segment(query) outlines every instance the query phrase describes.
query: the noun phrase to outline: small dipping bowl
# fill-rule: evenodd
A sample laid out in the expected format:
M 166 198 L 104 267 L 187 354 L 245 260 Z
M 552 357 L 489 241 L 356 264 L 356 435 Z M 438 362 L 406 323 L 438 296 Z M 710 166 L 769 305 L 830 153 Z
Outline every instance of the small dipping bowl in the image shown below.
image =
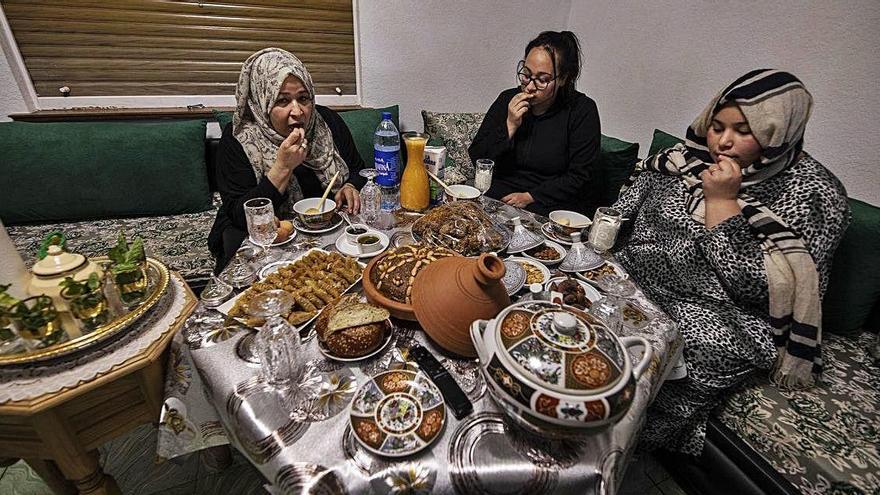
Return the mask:
M 450 185 L 445 192 L 446 200 L 449 201 L 455 201 L 466 200 L 473 201 L 480 197 L 481 193 L 480 190 L 474 187 L 462 184 L 457 184 L 455 185 Z
M 368 232 L 357 237 L 355 245 L 357 246 L 359 253 L 365 255 L 381 251 L 382 247 L 382 243 L 380 237 L 373 232 Z
M 358 245 L 358 237 L 368 233 L 371 229 L 365 224 L 356 223 L 346 227 L 345 232 L 346 239 L 350 244 L 354 245 Z
M 572 233 L 580 232 L 592 223 L 588 217 L 580 213 L 567 210 L 556 210 L 549 213 L 549 217 L 553 231 L 564 238 L 569 238 Z
M 323 206 L 323 210 L 318 213 L 306 213 L 310 208 L 317 209 L 321 202 L 321 198 L 307 198 L 294 203 L 294 210 L 300 219 L 307 227 L 319 229 L 327 227 L 330 223 L 336 208 L 336 203 L 332 200 L 326 199 Z

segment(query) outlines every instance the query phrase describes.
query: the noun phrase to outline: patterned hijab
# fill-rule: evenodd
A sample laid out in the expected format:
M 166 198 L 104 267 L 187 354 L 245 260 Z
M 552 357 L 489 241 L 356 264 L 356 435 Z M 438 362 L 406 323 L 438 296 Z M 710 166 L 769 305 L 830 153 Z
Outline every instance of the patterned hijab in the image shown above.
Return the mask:
M 286 139 L 273 128 L 270 119 L 270 112 L 286 78 L 291 75 L 300 79 L 314 102 L 315 93 L 311 76 L 300 60 L 292 54 L 279 48 L 266 48 L 255 53 L 246 60 L 242 67 L 236 91 L 237 108 L 233 117 L 233 135 L 241 143 L 259 182 L 274 164 L 279 146 Z M 333 191 L 338 190 L 347 181 L 349 173 L 347 165 L 336 150 L 330 129 L 317 110 L 313 109 L 305 130 L 308 147 L 308 153 L 302 165 L 314 171 L 321 184 L 325 187 L 336 172 L 341 174 Z M 303 193 L 295 175 L 291 174 L 288 190 L 288 201 L 282 208 L 282 215 L 292 215 L 294 203 L 303 198 Z
M 770 178 L 795 163 L 802 149 L 804 129 L 812 108 L 812 98 L 800 81 L 790 73 L 762 68 L 745 74 L 718 93 L 688 129 L 686 143 L 661 151 L 639 163 L 628 184 L 641 172 L 647 170 L 679 177 L 687 187 L 686 208 L 694 220 L 705 223 L 705 205 L 700 174 L 713 164 L 707 145 L 706 136 L 714 116 L 722 107 L 730 103 L 736 104 L 747 120 L 752 133 L 762 148 L 762 155 L 756 162 L 742 169 L 742 182 L 738 202 L 756 237 L 761 241 L 769 289 L 769 312 L 778 358 L 772 377 L 777 384 L 789 388 L 811 387 L 822 368 L 820 349 L 821 339 L 821 314 L 818 277 L 816 266 L 803 240 L 786 222 L 767 207 L 744 191 L 749 186 Z

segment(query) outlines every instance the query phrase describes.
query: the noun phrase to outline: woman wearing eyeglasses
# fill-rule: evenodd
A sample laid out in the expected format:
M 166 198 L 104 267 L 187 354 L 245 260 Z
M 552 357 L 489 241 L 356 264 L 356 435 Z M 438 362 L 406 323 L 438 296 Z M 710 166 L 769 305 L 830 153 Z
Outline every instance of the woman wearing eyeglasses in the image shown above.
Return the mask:
M 489 109 L 469 149 L 471 160 L 487 158 L 496 162 L 491 188 L 485 193 L 508 204 L 544 215 L 555 209 L 583 210 L 586 204 L 585 196 L 590 178 L 590 169 L 598 153 L 600 142 L 600 120 L 595 102 L 575 88 L 580 71 L 580 49 L 577 37 L 570 31 L 556 32 L 546 31 L 527 44 L 524 60 L 519 61 L 516 74 L 518 86 L 501 93 Z

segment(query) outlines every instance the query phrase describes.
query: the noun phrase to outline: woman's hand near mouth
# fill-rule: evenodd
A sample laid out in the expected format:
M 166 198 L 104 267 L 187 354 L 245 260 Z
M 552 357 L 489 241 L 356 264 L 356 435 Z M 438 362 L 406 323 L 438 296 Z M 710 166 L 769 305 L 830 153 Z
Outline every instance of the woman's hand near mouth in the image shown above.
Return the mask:
M 275 162 L 267 174 L 269 179 L 279 192 L 283 193 L 286 189 L 293 171 L 297 167 L 302 164 L 308 154 L 308 143 L 305 137 L 305 130 L 301 127 L 297 127 L 292 130 L 279 147 Z
M 741 168 L 735 160 L 725 155 L 718 155 L 717 162 L 701 173 L 704 197 L 706 202 L 705 223 L 706 228 L 711 228 L 727 219 L 740 213 L 741 209 L 738 203 L 737 198 L 742 181 Z

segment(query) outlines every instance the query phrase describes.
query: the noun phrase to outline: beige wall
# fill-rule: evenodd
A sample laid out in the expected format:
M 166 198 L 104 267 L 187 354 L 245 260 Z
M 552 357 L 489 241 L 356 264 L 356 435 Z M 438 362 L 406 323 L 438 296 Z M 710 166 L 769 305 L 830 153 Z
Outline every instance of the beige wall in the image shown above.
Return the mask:
M 586 55 L 580 89 L 597 100 L 604 132 L 630 141 L 640 141 L 644 155 L 655 127 L 680 136 L 717 90 L 751 69 L 769 67 L 787 70 L 801 78 L 814 97 L 815 105 L 805 138 L 805 149 L 833 171 L 843 182 L 851 196 L 880 206 L 880 155 L 876 150 L 880 138 L 878 82 L 880 78 L 880 2 L 873 0 L 824 1 L 782 0 L 767 2 L 744 0 L 736 2 L 705 1 L 701 2 L 620 0 L 613 2 L 573 2 L 568 27 L 580 36 Z
M 839 176 L 852 196 L 880 206 L 880 168 L 877 157 L 880 66 L 880 3 L 876 0 L 779 0 L 772 2 L 741 0 L 737 2 L 664 0 L 640 1 L 553 0 L 534 2 L 525 0 L 493 1 L 424 0 L 416 3 L 402 0 L 359 0 L 359 35 L 363 105 L 401 104 L 402 128 L 421 129 L 420 110 L 451 111 L 485 111 L 500 91 L 512 85 L 514 66 L 528 40 L 543 29 L 570 29 L 580 36 L 586 57 L 579 88 L 598 102 L 604 133 L 640 143 L 644 154 L 655 126 L 680 135 L 716 90 L 740 74 L 757 67 L 776 67 L 796 73 L 813 93 L 816 103 L 806 137 L 806 149 Z M 0 121 L 8 114 L 25 110 L 24 102 L 4 56 L 0 60 Z

